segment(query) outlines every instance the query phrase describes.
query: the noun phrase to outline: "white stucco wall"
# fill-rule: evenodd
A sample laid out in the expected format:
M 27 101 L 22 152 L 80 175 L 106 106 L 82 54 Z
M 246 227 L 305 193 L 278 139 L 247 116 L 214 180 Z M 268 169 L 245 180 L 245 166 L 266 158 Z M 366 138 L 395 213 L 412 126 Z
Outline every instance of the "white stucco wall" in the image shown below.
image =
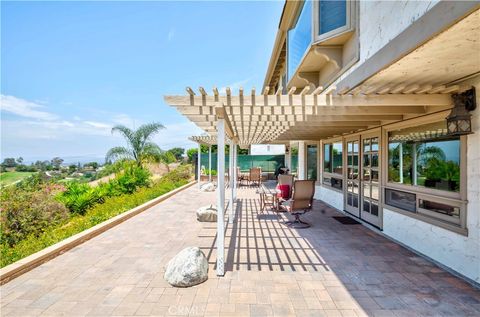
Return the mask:
M 439 1 L 413 1 L 360 1 L 359 15 L 360 15 L 359 25 L 360 31 L 360 64 L 364 61 L 369 58 L 384 46 L 435 5 Z
M 410 25 L 434 6 L 440 0 L 428 1 L 416 1 L 412 0 L 402 1 L 383 1 L 361 0 L 359 3 L 359 50 L 360 52 L 359 61 L 356 63 L 337 79 L 333 85 L 342 80 L 369 58 L 398 35 Z
M 467 83 L 476 86 L 477 96 L 477 108 L 472 114 L 472 126 L 474 133 L 468 136 L 467 147 L 467 220 L 468 236 L 464 236 L 410 217 L 385 209 L 383 211 L 383 230 L 385 234 L 463 275 L 480 284 L 480 108 L 480 75 L 476 79 L 472 79 Z
M 344 210 L 343 194 L 337 191 L 331 189 L 325 188 L 327 187 L 317 185 L 315 190 L 315 194 L 314 198 L 318 200 L 321 200 L 334 207 L 340 210 Z

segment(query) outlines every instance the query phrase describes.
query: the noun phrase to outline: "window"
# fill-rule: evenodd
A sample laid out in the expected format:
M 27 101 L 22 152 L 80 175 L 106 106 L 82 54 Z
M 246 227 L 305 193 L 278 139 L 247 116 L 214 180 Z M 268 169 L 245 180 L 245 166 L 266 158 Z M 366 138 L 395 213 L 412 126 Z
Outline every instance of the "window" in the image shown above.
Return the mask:
M 325 34 L 331 31 L 345 26 L 347 22 L 347 4 L 346 0 L 338 0 L 336 1 L 319 1 L 319 35 Z
M 462 169 L 462 141 L 461 137 L 447 136 L 446 120 L 420 124 L 411 124 L 407 127 L 396 129 L 391 129 L 387 132 L 388 144 L 388 151 L 387 182 L 385 190 L 385 205 L 397 208 L 399 212 L 403 212 L 431 223 L 466 235 L 466 201 L 461 200 L 461 192 L 465 190 L 461 185 Z
M 323 184 L 328 185 L 332 187 L 337 189 L 342 190 L 343 186 L 343 146 L 341 141 L 336 142 L 323 144 L 323 169 L 324 173 L 323 180 Z
M 446 137 L 446 122 L 443 121 L 400 130 L 389 133 L 389 151 L 388 178 L 389 182 L 393 182 L 408 185 L 418 186 L 440 190 L 456 192 L 460 191 L 460 141 L 459 137 Z
M 339 38 L 344 34 L 353 32 L 355 27 L 356 1 L 338 0 L 320 0 L 314 2 L 313 13 L 314 11 L 314 35 L 315 33 L 314 41 L 319 42 L 331 39 L 337 39 L 336 42 L 338 42 Z
M 298 17 L 296 24 L 292 29 L 288 31 L 287 40 L 287 75 L 289 81 L 295 72 L 312 41 L 312 1 L 305 1 Z
M 309 144 L 311 145 L 307 145 L 307 179 L 310 180 L 317 180 L 317 145 L 315 145 Z

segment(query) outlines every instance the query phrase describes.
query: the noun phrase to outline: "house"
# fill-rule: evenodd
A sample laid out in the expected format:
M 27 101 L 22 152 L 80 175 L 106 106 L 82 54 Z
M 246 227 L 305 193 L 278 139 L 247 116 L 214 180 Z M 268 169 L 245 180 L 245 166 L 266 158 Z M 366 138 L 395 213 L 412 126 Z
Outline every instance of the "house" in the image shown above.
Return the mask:
M 210 95 L 200 86 L 198 95 L 189 87 L 185 96 L 166 96 L 165 100 L 211 136 L 197 141 L 222 145 L 226 142 L 245 147 L 254 144 L 283 144 L 298 147 L 298 161 L 297 178 L 316 178 L 316 198 L 357 219 L 370 228 L 429 258 L 474 283 L 480 283 L 480 111 L 478 107 L 480 86 L 480 3 L 473 1 L 286 1 L 284 7 L 263 87 L 260 92 L 239 90 L 237 95 L 227 88 L 224 96 L 215 87 Z M 219 180 L 219 207 L 224 198 L 223 181 Z M 225 165 L 219 160 L 219 176 Z M 222 265 L 217 265 L 218 275 L 222 274 Z M 221 252 L 216 264 L 223 264 Z M 218 223 L 218 232 L 222 232 L 223 224 Z M 286 166 L 291 163 L 287 152 Z M 223 248 L 220 236 L 218 248 Z

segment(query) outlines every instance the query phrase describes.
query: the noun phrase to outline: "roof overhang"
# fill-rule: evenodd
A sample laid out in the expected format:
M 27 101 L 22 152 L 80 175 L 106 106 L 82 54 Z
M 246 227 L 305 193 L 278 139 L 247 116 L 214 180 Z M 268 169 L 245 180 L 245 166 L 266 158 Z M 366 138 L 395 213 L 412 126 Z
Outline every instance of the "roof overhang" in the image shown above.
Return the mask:
M 423 16 L 386 45 L 336 85 L 337 93 L 372 93 L 383 94 L 388 92 L 401 93 L 426 93 L 451 92 L 462 87 L 454 86 L 459 82 L 480 73 L 480 3 L 473 1 L 441 1 Z

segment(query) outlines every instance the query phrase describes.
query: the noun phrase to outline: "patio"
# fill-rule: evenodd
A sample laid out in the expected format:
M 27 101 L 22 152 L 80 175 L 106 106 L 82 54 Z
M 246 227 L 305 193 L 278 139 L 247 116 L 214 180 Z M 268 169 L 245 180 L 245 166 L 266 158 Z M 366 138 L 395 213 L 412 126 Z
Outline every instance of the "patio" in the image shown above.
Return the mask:
M 1 287 L 1 316 L 68 315 L 96 315 L 101 316 L 118 315 L 283 316 L 476 316 L 480 315 L 480 292 L 465 282 L 395 243 L 361 225 L 344 225 L 332 218 L 342 214 L 317 200 L 313 211 L 303 218 L 313 224 L 309 229 L 295 230 L 282 225 L 276 214 L 271 212 L 261 213 L 258 198 L 254 188 L 240 187 L 237 191 L 236 219 L 232 226 L 226 220 L 225 247 L 225 277 L 217 277 L 215 272 L 216 250 L 215 245 L 216 223 L 198 223 L 195 218 L 195 209 L 216 201 L 215 193 L 203 193 L 193 186 L 118 226 L 25 274 Z M 193 288 L 181 289 L 170 287 L 163 278 L 165 264 L 179 251 L 186 246 L 200 246 L 210 261 L 209 280 Z

